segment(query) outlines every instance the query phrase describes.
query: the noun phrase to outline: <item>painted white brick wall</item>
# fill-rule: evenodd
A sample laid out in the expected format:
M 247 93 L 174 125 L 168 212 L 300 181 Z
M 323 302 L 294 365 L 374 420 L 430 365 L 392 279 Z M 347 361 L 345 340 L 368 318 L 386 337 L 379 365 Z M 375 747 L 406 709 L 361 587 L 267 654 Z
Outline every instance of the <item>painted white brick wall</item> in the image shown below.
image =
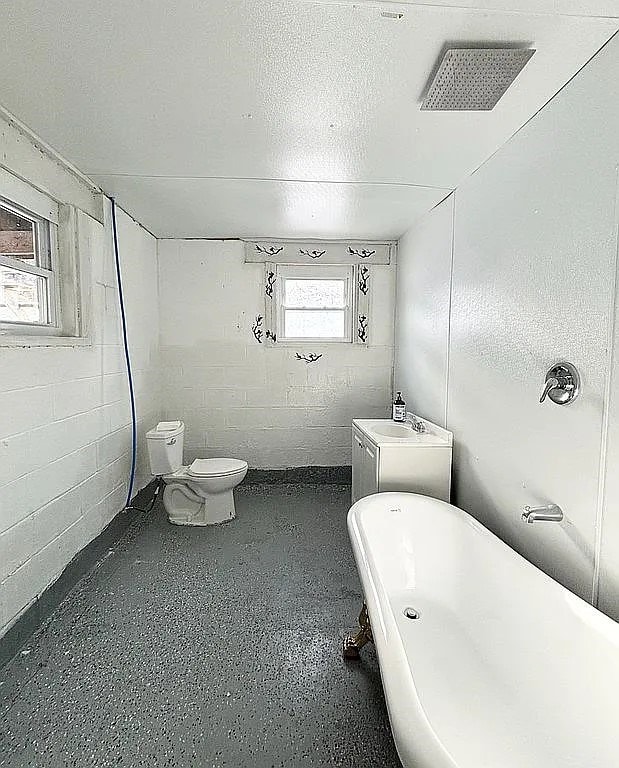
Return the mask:
M 91 344 L 84 346 L 0 347 L 0 636 L 60 573 L 76 553 L 86 545 L 110 522 L 124 504 L 130 461 L 130 415 L 109 220 L 103 226 L 85 213 L 79 213 L 80 253 L 85 275 L 90 273 Z M 158 366 L 158 304 L 156 240 L 119 210 L 118 223 L 131 352 L 134 367 L 139 429 L 140 434 L 161 417 Z M 150 480 L 145 446 L 140 443 L 136 489 Z
M 393 348 L 394 278 L 395 266 L 373 268 L 371 346 L 320 344 L 268 347 L 255 341 L 250 328 L 256 315 L 264 312 L 263 265 L 243 263 L 243 245 L 237 241 L 160 240 L 158 245 L 163 406 L 165 417 L 186 422 L 185 461 L 218 455 L 245 458 L 253 468 L 347 465 L 351 463 L 351 420 L 356 417 L 386 417 L 390 410 Z M 295 359 L 295 351 L 323 354 L 319 361 L 310 365 Z

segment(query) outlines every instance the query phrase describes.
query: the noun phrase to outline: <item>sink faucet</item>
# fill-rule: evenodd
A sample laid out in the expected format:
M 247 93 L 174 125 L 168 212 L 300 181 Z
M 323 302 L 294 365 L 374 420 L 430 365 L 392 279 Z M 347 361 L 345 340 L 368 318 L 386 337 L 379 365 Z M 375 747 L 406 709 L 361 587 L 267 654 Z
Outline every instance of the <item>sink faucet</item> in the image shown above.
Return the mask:
M 544 521 L 561 522 L 564 516 L 562 511 L 558 505 L 553 504 L 536 507 L 525 506 L 521 518 L 525 522 L 531 524 L 535 522 Z
M 407 412 L 405 420 L 405 423 L 410 425 L 411 429 L 418 434 L 424 434 L 427 430 L 426 426 L 422 419 L 420 419 L 411 413 Z

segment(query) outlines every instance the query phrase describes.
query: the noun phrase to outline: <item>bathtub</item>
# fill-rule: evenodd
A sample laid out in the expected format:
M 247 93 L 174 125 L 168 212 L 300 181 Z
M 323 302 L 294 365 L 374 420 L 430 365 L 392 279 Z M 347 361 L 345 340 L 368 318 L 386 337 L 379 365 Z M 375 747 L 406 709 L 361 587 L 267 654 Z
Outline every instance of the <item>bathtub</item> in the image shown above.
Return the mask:
M 545 575 L 459 508 L 425 496 L 402 493 L 383 493 L 361 499 L 349 510 L 348 526 L 370 618 L 393 735 L 404 768 L 617 768 L 619 764 L 619 625 Z

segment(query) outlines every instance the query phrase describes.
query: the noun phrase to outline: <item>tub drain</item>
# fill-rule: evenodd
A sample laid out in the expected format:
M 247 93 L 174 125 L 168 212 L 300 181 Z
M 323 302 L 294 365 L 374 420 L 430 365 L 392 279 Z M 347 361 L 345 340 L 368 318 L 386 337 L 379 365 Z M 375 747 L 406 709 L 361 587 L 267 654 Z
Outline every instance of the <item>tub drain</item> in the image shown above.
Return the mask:
M 419 612 L 415 609 L 411 607 L 408 607 L 404 609 L 404 615 L 409 619 L 415 620 L 420 618 L 420 616 Z

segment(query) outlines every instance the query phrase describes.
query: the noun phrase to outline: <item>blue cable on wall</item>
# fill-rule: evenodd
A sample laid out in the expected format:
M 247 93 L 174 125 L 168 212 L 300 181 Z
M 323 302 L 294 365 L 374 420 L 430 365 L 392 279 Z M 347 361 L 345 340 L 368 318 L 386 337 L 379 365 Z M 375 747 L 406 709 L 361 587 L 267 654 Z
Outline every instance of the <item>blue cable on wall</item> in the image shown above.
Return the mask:
M 135 477 L 137 453 L 137 424 L 134 387 L 128 340 L 127 328 L 120 262 L 116 214 L 116 204 L 114 198 L 110 198 L 114 250 L 121 320 L 122 333 L 127 375 L 129 387 L 131 414 L 132 436 L 132 446 L 131 467 L 125 509 L 129 507 L 132 496 Z

